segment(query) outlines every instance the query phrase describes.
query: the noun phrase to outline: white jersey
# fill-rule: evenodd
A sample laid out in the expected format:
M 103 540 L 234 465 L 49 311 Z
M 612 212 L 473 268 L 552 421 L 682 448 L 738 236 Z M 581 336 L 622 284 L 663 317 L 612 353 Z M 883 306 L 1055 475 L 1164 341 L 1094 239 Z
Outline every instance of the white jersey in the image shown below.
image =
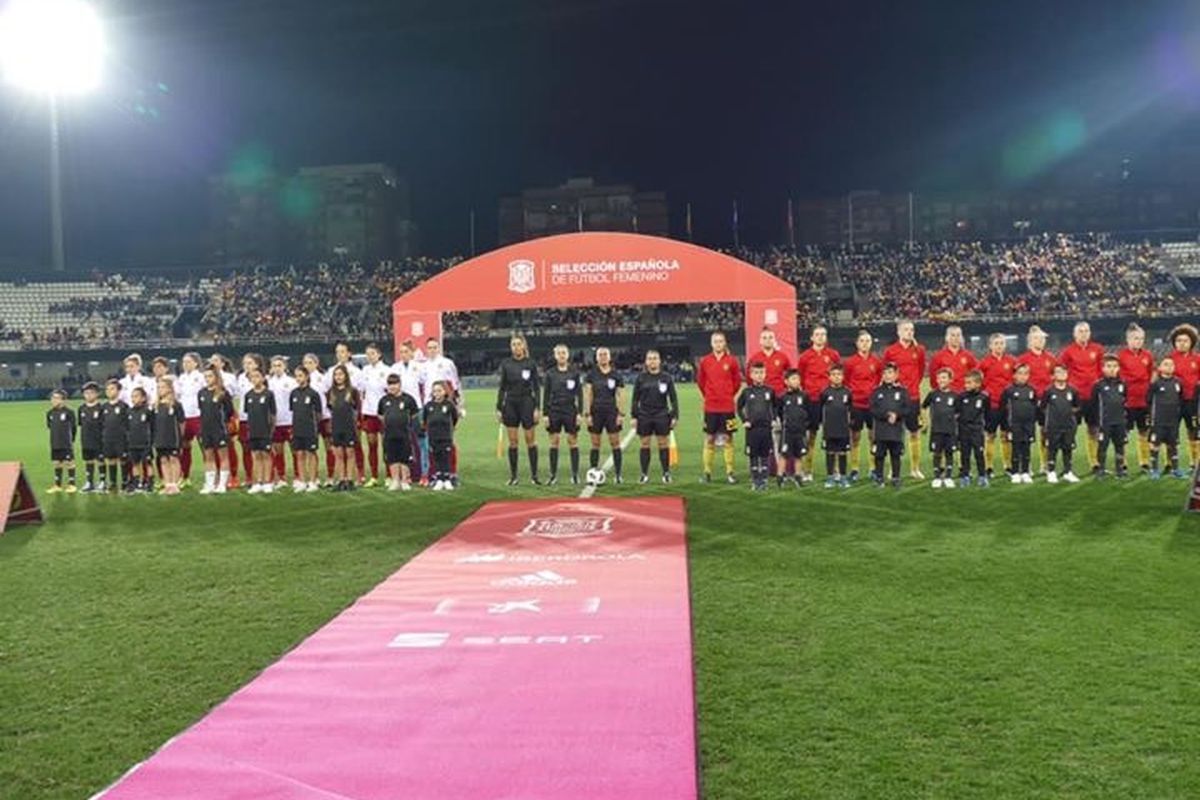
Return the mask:
M 188 371 L 183 372 L 175 378 L 175 389 L 177 398 L 182 407 L 186 419 L 198 418 L 201 414 L 197 393 L 207 386 L 204 373 L 199 370 Z
M 119 379 L 120 388 L 119 399 L 132 407 L 132 392 L 134 388 L 140 387 L 145 391 L 148 405 L 153 406 L 157 399 L 157 391 L 155 379 L 139 373 L 133 376 L 126 375 Z
M 336 364 L 328 370 L 326 374 L 331 386 L 332 386 L 332 375 L 333 371 L 337 366 L 341 366 L 345 367 L 349 375 L 351 387 L 362 393 L 365 389 L 361 369 L 352 362 L 346 362 L 342 364 Z
M 276 427 L 292 426 L 293 421 L 293 413 L 290 406 L 290 394 L 298 385 L 294 378 L 286 374 L 279 376 L 272 375 L 267 377 L 267 386 L 274 396 L 276 408 Z
M 328 406 L 328 398 L 329 384 L 327 374 L 319 371 L 312 371 L 309 375 L 309 386 L 320 395 L 321 401 L 321 418 L 327 420 L 331 418 L 330 412 Z
M 432 384 L 438 381 L 446 383 L 451 394 L 459 393 L 460 388 L 459 375 L 455 364 L 452 360 L 440 354 L 437 358 L 428 359 L 423 362 L 424 378 L 423 383 L 427 393 L 431 391 Z
M 232 401 L 237 402 L 241 400 L 242 392 L 237 376 L 233 373 L 222 371 L 221 376 L 224 390 L 229 394 Z
M 361 368 L 362 384 L 362 416 L 377 417 L 380 400 L 387 392 L 387 378 L 392 372 L 391 367 L 382 361 L 372 364 L 368 364 Z
M 246 396 L 253 388 L 252 384 L 245 372 L 241 372 L 236 379 L 236 397 L 243 401 Z M 239 402 L 239 420 L 245 423 L 248 419 L 248 412 L 245 406 L 244 402 Z
M 404 393 L 412 397 L 419 408 L 424 405 L 423 396 L 423 367 L 413 359 L 406 363 L 398 360 L 390 369 L 390 373 L 399 375 L 401 379 L 401 388 Z

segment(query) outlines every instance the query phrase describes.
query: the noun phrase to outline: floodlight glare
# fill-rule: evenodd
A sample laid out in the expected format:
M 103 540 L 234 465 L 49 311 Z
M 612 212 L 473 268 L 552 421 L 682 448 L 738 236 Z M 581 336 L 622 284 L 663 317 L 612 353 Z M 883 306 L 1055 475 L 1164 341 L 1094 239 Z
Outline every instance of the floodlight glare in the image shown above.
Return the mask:
M 102 26 L 94 9 L 82 0 L 11 0 L 0 12 L 0 69 L 6 81 L 26 90 L 57 96 L 83 93 L 95 88 L 100 81 L 105 49 Z

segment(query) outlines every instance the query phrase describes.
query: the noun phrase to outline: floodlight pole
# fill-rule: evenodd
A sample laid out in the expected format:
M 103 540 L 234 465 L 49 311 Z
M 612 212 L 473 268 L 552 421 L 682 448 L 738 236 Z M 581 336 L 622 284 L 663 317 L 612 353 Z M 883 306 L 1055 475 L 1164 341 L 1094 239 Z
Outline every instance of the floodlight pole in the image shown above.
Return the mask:
M 52 92 L 49 97 L 50 131 L 50 172 L 51 242 L 52 270 L 59 273 L 65 271 L 64 225 L 63 215 L 60 134 L 57 97 Z

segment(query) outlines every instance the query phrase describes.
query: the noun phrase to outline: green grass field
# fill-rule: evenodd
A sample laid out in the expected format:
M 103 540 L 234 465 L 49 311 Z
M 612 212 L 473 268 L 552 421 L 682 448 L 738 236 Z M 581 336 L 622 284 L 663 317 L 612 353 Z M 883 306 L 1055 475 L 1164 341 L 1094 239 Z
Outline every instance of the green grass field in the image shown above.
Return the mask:
M 706 798 L 1195 798 L 1200 792 L 1200 520 L 1182 515 L 1186 482 L 1148 480 L 933 491 L 926 482 L 896 490 L 861 486 L 842 492 L 813 487 L 753 496 L 745 486 L 699 485 L 699 417 L 694 387 L 683 387 L 682 460 L 674 486 L 604 486 L 600 495 L 676 492 L 688 500 L 701 761 Z M 457 493 L 310 495 L 44 498 L 47 525 L 9 530 L 0 548 L 0 798 L 87 798 L 178 733 L 488 499 L 571 494 L 571 487 L 505 489 L 488 393 L 480 393 L 460 431 L 465 487 Z M 41 405 L 0 404 L 0 460 L 23 460 L 39 490 L 50 483 Z

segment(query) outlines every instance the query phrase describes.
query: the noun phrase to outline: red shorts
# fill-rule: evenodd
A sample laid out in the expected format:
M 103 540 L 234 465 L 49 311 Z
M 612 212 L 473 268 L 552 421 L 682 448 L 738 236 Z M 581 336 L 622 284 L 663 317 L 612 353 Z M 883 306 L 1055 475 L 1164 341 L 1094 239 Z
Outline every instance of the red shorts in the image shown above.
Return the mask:
M 379 434 L 382 430 L 382 423 L 380 418 L 376 416 L 364 416 L 359 416 L 359 429 L 363 432 L 369 434 Z
M 183 433 L 184 441 L 189 442 L 200 435 L 201 425 L 201 417 L 193 417 L 191 418 L 185 418 Z
M 321 437 L 328 438 L 332 435 L 331 430 L 331 419 L 320 419 L 319 424 L 318 431 Z
M 285 426 L 276 426 L 273 433 L 272 442 L 277 443 L 282 443 L 290 441 L 292 432 L 292 425 L 287 425 Z

